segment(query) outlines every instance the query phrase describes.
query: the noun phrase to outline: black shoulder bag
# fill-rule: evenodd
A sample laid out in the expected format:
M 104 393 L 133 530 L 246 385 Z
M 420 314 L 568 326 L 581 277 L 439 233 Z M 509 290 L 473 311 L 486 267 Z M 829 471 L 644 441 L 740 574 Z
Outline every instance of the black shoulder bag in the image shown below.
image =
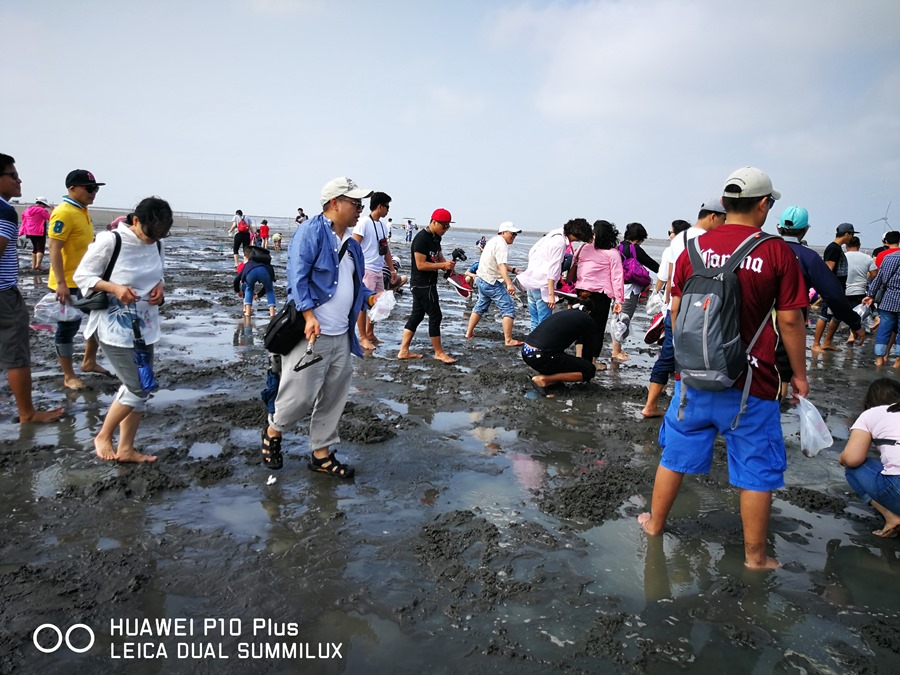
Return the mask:
M 290 300 L 282 308 L 270 321 L 265 331 L 263 340 L 265 348 L 272 353 L 284 356 L 291 352 L 305 337 L 306 320 L 302 312 L 297 310 L 294 300 Z M 342 246 L 339 253 L 339 265 L 348 248 L 349 238 Z
M 103 291 L 95 290 L 82 298 L 73 300 L 72 305 L 87 314 L 95 310 L 100 310 L 107 309 L 109 305 L 109 298 L 107 293 Z M 117 231 L 112 232 L 115 238 L 113 253 L 101 278 L 104 281 L 109 281 L 113 270 L 121 249 L 121 236 Z

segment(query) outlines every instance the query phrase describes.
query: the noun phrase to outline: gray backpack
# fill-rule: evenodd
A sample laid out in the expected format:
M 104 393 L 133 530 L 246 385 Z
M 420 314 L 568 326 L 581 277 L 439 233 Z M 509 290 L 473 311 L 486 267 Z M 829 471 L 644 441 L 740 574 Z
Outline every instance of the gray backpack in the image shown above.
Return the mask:
M 687 247 L 693 272 L 684 284 L 674 330 L 674 353 L 682 384 L 678 418 L 682 420 L 687 400 L 687 386 L 703 391 L 723 391 L 731 388 L 743 373 L 747 372 L 739 411 L 732 423 L 732 429 L 737 428 L 740 417 L 746 408 L 752 377 L 752 368 L 748 368 L 751 350 L 771 317 L 771 310 L 766 315 L 749 344 L 745 347 L 741 339 L 741 289 L 736 270 L 757 246 L 774 235 L 757 231 L 743 241 L 722 267 L 710 268 L 705 265 L 700 250 L 698 238 L 693 239 Z

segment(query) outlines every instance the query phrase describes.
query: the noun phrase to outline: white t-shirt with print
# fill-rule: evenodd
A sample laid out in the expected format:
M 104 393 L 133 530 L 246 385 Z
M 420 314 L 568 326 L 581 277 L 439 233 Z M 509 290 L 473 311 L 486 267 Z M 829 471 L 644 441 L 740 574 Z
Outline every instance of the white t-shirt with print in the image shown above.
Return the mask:
M 477 272 L 477 276 L 489 284 L 493 284 L 502 279 L 499 268 L 499 264 L 507 264 L 508 260 L 508 245 L 506 241 L 502 236 L 498 234 L 487 242 L 481 255 Z

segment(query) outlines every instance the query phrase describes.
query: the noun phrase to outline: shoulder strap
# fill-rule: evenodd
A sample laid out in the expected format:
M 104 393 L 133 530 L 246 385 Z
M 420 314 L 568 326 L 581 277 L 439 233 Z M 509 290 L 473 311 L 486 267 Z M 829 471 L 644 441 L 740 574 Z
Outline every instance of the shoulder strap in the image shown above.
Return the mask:
M 347 252 L 350 239 L 348 238 L 343 243 L 339 252 L 339 262 L 341 261 L 344 256 Z
M 112 233 L 115 239 L 114 247 L 112 255 L 102 276 L 102 280 L 109 281 L 121 249 L 121 237 L 119 233 L 114 230 Z
M 751 235 L 740 244 L 723 267 L 733 272 L 738 268 L 743 261 L 755 248 L 766 240 L 775 238 L 775 235 L 760 231 Z

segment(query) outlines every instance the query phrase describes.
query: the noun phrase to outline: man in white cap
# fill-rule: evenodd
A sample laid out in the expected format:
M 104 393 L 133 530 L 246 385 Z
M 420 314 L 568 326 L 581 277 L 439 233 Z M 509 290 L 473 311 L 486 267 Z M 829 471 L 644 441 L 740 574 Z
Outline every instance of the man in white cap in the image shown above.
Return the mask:
M 468 340 L 474 337 L 474 330 L 483 315 L 495 301 L 502 314 L 502 329 L 506 346 L 521 346 L 523 342 L 512 338 L 512 331 L 516 305 L 513 300 L 516 290 L 509 276 L 508 257 L 508 248 L 522 230 L 515 227 L 512 222 L 506 221 L 499 226 L 497 235 L 487 242 L 481 255 L 476 278 L 476 285 L 478 292 L 478 300 L 471 314 L 465 336 Z
M 778 339 L 769 316 L 774 306 L 787 355 L 794 373 L 792 383 L 795 396 L 808 396 L 805 355 L 806 334 L 802 311 L 809 301 L 801 271 L 793 252 L 780 237 L 765 238 L 735 270 L 741 293 L 740 320 L 742 342 L 749 345 L 758 329 L 760 333 L 748 357 L 748 370 L 731 387 L 722 391 L 705 391 L 686 386 L 687 403 L 680 407 L 682 381 L 676 382 L 675 391 L 658 437 L 663 450 L 654 485 L 651 512 L 639 515 L 638 521 L 649 536 L 661 535 L 685 473 L 709 474 L 717 434 L 725 437 L 728 455 L 729 481 L 740 490 L 740 510 L 743 527 L 746 566 L 757 570 L 778 567 L 778 561 L 766 554 L 766 542 L 772 490 L 783 487 L 786 456 L 780 422 L 778 371 L 775 366 L 775 350 Z M 748 237 L 759 232 L 779 196 L 767 174 L 749 166 L 733 173 L 725 183 L 722 202 L 726 212 L 726 222 L 695 240 L 707 267 L 721 267 Z M 671 310 L 677 358 L 679 308 L 684 285 L 693 273 L 690 256 L 682 254 L 674 267 Z M 749 394 L 744 401 L 742 389 L 751 371 Z M 735 418 L 740 412 L 739 425 L 733 429 Z
M 350 235 L 363 207 L 363 201 L 373 191 L 361 188 L 349 178 L 339 177 L 326 184 L 321 193 L 322 212 L 297 229 L 289 245 L 287 266 L 288 302 L 293 302 L 305 320 L 305 337 L 282 359 L 281 376 L 273 413 L 269 415 L 268 427 L 262 431 L 261 451 L 264 464 L 274 471 L 283 466 L 281 446 L 283 433 L 309 413 L 309 470 L 342 479 L 350 479 L 354 474 L 354 468 L 339 461 L 331 447 L 339 441 L 338 426 L 348 396 L 352 372 L 351 355 L 363 356 L 354 328 L 360 311 L 367 305 L 371 307 L 377 297 L 362 283 L 365 270 L 364 258 L 360 244 Z M 318 361 L 297 371 L 313 344 Z

